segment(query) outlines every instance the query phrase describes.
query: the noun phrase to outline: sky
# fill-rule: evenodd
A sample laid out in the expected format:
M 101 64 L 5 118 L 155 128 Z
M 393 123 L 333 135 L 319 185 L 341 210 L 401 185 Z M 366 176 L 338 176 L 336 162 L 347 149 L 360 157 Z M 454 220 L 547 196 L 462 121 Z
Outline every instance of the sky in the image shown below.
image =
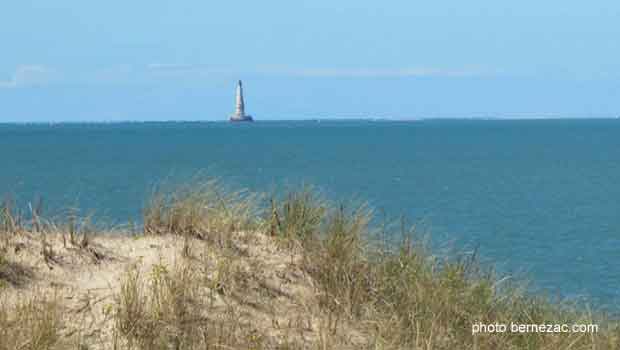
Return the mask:
M 5 1 L 0 12 L 0 122 L 171 120 L 225 120 L 233 111 L 236 80 L 244 80 L 247 111 L 257 119 L 360 118 L 375 117 L 396 119 L 454 117 L 536 118 L 541 117 L 614 117 L 620 115 L 620 5 L 617 0 L 565 1 L 499 1 L 495 0 L 443 1 L 374 1 L 358 0 L 268 1 L 143 0 L 98 2 L 65 0 L 45 1 Z

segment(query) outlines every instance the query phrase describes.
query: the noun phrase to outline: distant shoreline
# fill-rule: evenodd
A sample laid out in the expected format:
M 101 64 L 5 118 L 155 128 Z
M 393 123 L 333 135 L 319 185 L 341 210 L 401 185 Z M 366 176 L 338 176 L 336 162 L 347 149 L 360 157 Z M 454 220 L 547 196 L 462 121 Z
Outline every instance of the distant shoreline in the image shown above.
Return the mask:
M 363 118 L 314 118 L 292 119 L 266 119 L 256 120 L 255 123 L 301 122 L 413 122 L 436 121 L 442 122 L 455 121 L 582 121 L 619 120 L 620 116 L 610 116 L 608 117 L 438 117 L 416 118 L 385 118 L 379 117 L 375 118 L 371 117 Z M 225 124 L 229 124 L 229 120 L 163 120 L 159 121 L 155 120 L 119 120 L 117 121 L 18 121 L 0 122 L 0 126 L 7 125 L 29 126 L 33 125 L 37 126 L 58 125 L 103 125 L 126 124 L 180 124 L 184 123 Z

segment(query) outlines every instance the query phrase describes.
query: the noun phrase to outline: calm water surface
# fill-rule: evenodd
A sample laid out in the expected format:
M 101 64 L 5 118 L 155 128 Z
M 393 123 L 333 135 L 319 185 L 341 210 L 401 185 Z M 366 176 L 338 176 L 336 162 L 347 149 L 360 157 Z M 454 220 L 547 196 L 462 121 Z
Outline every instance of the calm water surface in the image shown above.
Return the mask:
M 146 123 L 27 125 L 0 125 L 0 194 L 9 194 L 24 202 L 41 195 L 50 209 L 77 206 L 103 220 L 118 223 L 139 219 L 144 200 L 156 183 L 181 181 L 205 170 L 232 185 L 263 191 L 275 189 L 285 184 L 311 183 L 320 187 L 330 198 L 362 198 L 394 215 L 406 214 L 412 221 L 422 222 L 438 245 L 448 242 L 463 249 L 477 247 L 481 256 L 496 263 L 504 273 L 522 272 L 533 279 L 534 288 L 572 298 L 587 296 L 597 305 L 620 310 L 620 120 L 461 121 L 384 122 L 351 121 L 343 122 L 259 122 L 249 125 L 232 125 L 225 123 Z

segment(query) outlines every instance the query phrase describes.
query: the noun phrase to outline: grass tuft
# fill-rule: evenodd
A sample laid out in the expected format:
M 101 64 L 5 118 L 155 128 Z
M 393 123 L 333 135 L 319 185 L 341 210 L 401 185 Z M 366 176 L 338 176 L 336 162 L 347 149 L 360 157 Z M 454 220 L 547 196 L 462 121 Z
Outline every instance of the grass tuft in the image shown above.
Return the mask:
M 220 241 L 232 232 L 256 229 L 259 223 L 255 220 L 258 214 L 259 196 L 245 191 L 228 192 L 216 180 L 211 180 L 169 191 L 160 191 L 155 193 L 149 201 L 143 213 L 144 233 L 148 235 L 173 234 Z
M 39 295 L 18 302 L 17 305 L 11 305 L 5 300 L 0 300 L 0 350 L 13 350 L 18 349 L 39 350 L 60 349 L 62 344 L 61 332 L 62 326 L 61 307 L 56 297 L 48 297 L 44 295 Z
M 163 349 L 263 349 L 260 335 L 240 321 L 240 312 L 234 305 L 222 306 L 214 305 L 214 295 L 209 292 L 208 285 L 214 283 L 220 285 L 219 282 L 207 282 L 204 275 L 193 266 L 182 264 L 176 265 L 171 268 L 158 263 L 144 277 L 138 267 L 134 267 L 127 272 L 123 281 L 120 292 L 116 298 L 115 332 L 121 336 L 118 349 L 158 350 Z M 223 277 L 230 278 L 230 273 Z
M 300 240 L 303 242 L 309 242 L 315 239 L 323 222 L 328 209 L 326 201 L 322 200 L 310 187 L 305 187 L 299 191 L 292 191 L 286 194 L 281 200 L 274 196 L 270 201 L 270 210 L 268 220 L 270 224 L 270 235 L 279 237 Z

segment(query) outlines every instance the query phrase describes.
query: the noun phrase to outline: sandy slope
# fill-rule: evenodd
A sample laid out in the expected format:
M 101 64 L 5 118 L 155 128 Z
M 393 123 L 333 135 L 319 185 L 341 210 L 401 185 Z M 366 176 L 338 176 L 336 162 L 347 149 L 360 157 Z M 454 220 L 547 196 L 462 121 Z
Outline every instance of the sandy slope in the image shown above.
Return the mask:
M 302 269 L 299 251 L 291 247 L 285 247 L 269 237 L 261 234 L 236 234 L 229 249 L 222 249 L 216 244 L 194 239 L 186 240 L 177 236 L 143 236 L 133 237 L 116 233 L 100 234 L 90 240 L 85 248 L 72 244 L 58 234 L 42 236 L 30 233 L 24 233 L 12 237 L 3 243 L 6 248 L 6 262 L 1 272 L 4 286 L 0 288 L 0 299 L 9 304 L 42 293 L 57 297 L 62 304 L 64 321 L 63 336 L 72 341 L 80 341 L 90 348 L 111 349 L 114 320 L 112 313 L 121 283 L 128 269 L 136 268 L 146 280 L 155 266 L 162 266 L 171 269 L 182 264 L 192 264 L 199 267 L 206 281 L 227 280 L 226 291 L 214 292 L 213 310 L 221 310 L 222 314 L 234 307 L 240 325 L 262 336 L 275 346 L 286 339 L 293 339 L 304 347 L 316 347 L 324 335 L 328 317 L 320 311 L 317 299 L 318 290 L 313 281 Z M 337 338 L 343 347 L 355 348 L 364 340 L 353 328 L 345 326 L 346 331 Z M 43 254 L 44 247 L 48 254 Z

